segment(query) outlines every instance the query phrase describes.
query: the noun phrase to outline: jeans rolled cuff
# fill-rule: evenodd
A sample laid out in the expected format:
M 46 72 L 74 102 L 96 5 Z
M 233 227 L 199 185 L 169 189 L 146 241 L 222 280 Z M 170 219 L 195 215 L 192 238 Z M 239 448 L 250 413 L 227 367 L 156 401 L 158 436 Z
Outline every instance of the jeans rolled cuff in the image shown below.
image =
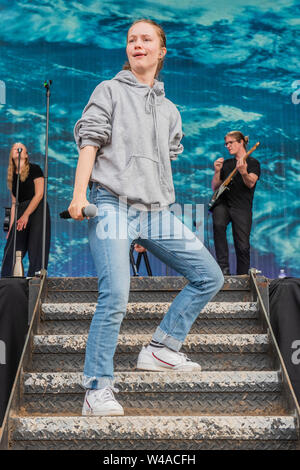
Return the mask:
M 167 347 L 177 352 L 179 351 L 183 343 L 183 342 L 167 334 L 159 327 L 158 326 L 152 338 L 153 340 L 165 345 Z
M 82 379 L 82 384 L 84 388 L 89 389 L 102 389 L 108 386 L 113 386 L 113 384 L 114 380 L 109 377 L 89 377 L 84 375 Z

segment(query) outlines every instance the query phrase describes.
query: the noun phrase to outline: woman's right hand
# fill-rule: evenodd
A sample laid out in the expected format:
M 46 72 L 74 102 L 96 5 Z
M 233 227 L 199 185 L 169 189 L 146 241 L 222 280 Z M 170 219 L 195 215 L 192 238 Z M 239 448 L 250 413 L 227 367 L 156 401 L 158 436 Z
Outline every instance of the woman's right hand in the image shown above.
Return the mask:
M 68 210 L 72 218 L 76 220 L 84 220 L 84 218 L 82 214 L 82 208 L 84 208 L 89 205 L 89 203 L 86 198 L 73 198 L 68 208 Z
M 217 159 L 214 163 L 214 167 L 216 172 L 220 172 L 223 166 L 224 158 L 221 158 Z
M 142 246 L 138 244 L 135 244 L 134 247 L 135 251 L 139 253 L 142 253 L 147 251 L 147 249 Z

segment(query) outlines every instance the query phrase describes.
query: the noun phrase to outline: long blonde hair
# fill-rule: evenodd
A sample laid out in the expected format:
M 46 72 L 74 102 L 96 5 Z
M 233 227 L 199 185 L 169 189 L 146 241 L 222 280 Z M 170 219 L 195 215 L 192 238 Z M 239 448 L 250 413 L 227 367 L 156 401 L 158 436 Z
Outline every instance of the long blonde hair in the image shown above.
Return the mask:
M 159 24 L 152 20 L 148 19 L 140 19 L 135 21 L 134 21 L 129 28 L 127 34 L 127 39 L 128 37 L 128 33 L 131 27 L 138 23 L 142 22 L 147 23 L 155 27 L 157 31 L 158 35 L 160 39 L 160 43 L 161 47 L 165 47 L 166 49 L 166 37 L 165 33 L 163 29 Z M 157 67 L 154 78 L 157 79 L 159 75 L 159 73 L 163 67 L 164 61 L 164 57 L 160 58 L 162 59 L 159 59 Z M 131 67 L 129 61 L 126 61 L 124 65 L 123 66 L 123 70 L 131 70 Z
M 9 190 L 12 191 L 12 188 L 13 176 L 17 169 L 13 157 L 13 148 L 15 144 L 12 145 L 9 156 L 9 161 L 7 173 L 7 185 Z M 29 158 L 27 149 L 24 145 L 25 150 L 26 148 L 26 153 L 27 157 L 23 166 L 20 172 L 20 178 L 21 182 L 24 182 L 27 178 L 29 174 Z

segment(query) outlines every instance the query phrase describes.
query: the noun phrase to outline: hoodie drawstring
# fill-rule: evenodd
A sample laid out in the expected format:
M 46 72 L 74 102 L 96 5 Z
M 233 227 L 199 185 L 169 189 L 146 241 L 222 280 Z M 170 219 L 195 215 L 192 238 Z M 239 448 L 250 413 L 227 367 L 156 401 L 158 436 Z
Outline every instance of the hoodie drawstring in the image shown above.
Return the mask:
M 157 122 L 157 113 L 156 109 L 157 105 L 157 99 L 155 91 L 151 88 L 150 88 L 147 94 L 145 109 L 146 113 L 150 114 L 152 111 L 154 124 L 157 150 L 158 156 L 159 176 L 159 180 L 161 183 L 161 162 L 159 144 L 159 136 Z

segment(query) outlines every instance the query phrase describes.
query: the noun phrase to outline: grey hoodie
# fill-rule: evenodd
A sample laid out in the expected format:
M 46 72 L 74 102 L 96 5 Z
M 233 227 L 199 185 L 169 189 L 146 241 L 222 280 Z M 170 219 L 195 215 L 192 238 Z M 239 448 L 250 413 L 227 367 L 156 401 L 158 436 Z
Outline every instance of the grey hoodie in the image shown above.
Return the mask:
M 88 145 L 97 146 L 98 150 L 91 176 L 91 181 L 98 182 L 109 191 L 118 196 L 126 196 L 129 203 L 142 203 L 148 209 L 162 209 L 175 201 L 175 197 L 170 160 L 176 159 L 183 150 L 181 143 L 182 135 L 182 127 L 180 114 L 175 105 L 165 97 L 164 87 L 163 83 L 156 80 L 152 88 L 139 82 L 131 71 L 123 70 L 111 80 L 101 82 L 95 89 L 83 111 L 82 117 L 76 124 L 74 130 L 75 140 L 79 149 Z

